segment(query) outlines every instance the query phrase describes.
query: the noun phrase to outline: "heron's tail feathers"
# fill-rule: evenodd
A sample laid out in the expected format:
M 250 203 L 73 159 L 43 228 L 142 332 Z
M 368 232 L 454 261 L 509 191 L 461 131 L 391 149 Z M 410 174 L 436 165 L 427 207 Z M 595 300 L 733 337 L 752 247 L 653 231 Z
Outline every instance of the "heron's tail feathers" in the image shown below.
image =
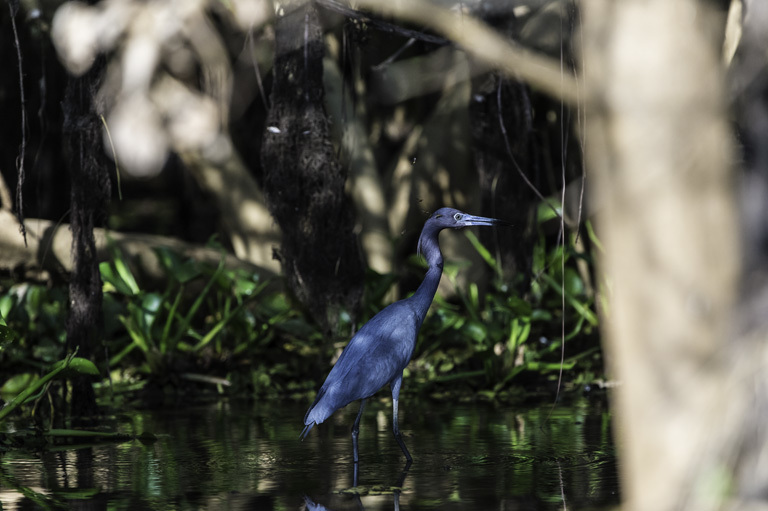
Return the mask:
M 315 400 L 305 414 L 304 421 L 305 426 L 300 436 L 302 440 L 306 437 L 315 424 L 320 424 L 326 417 L 318 417 L 319 411 L 314 409 L 326 392 L 326 388 L 321 388 L 318 392 Z
M 306 425 L 305 426 L 300 435 L 300 438 L 303 442 L 303 440 L 309 433 L 315 424 L 314 422 L 313 422 Z

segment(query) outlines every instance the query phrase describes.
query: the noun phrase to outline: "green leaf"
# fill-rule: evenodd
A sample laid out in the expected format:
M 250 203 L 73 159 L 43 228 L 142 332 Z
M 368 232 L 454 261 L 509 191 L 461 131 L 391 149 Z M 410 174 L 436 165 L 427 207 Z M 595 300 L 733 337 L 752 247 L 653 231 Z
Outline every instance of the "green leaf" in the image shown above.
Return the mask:
M 605 252 L 602 244 L 597 236 L 595 232 L 591 220 L 585 220 L 585 226 L 590 240 L 594 245 L 601 253 Z
M 163 301 L 162 297 L 156 293 L 147 293 L 141 300 L 142 321 L 147 333 L 151 332 L 151 329 L 162 305 Z
M 125 316 L 119 316 L 119 319 L 126 329 L 133 342 L 146 354 L 149 350 L 149 345 L 144 333 L 140 327 L 137 321 L 135 312 L 137 308 L 131 305 L 129 305 L 132 314 L 130 318 Z
M 558 218 L 562 213 L 560 201 L 553 198 L 548 198 L 539 204 L 537 210 L 537 222 L 541 224 L 553 219 Z
M 94 363 L 87 359 L 79 357 L 73 357 L 68 360 L 66 359 L 58 362 L 53 365 L 52 369 L 64 368 L 64 377 L 69 377 L 75 374 L 82 374 L 95 376 L 99 376 L 99 372 Z
M 44 436 L 71 438 L 94 438 L 107 439 L 119 441 L 131 440 L 135 437 L 132 435 L 116 432 L 95 431 L 68 429 L 51 429 L 44 432 Z
M 193 351 L 197 351 L 201 349 L 209 343 L 224 327 L 233 317 L 235 317 L 246 303 L 247 302 L 243 302 L 218 322 L 216 324 L 203 338 L 193 349 Z
M 39 377 L 35 374 L 31 373 L 21 373 L 13 376 L 7 380 L 0 388 L 0 393 L 10 396 L 14 396 L 18 394 L 35 381 Z
M 24 307 L 29 317 L 31 322 L 35 322 L 38 318 L 41 307 L 41 302 L 43 299 L 43 290 L 40 286 L 36 286 L 29 286 L 25 295 L 25 305 Z
M 480 241 L 472 231 L 465 231 L 465 235 L 478 253 L 489 266 L 498 274 L 500 274 L 500 269 L 498 265 L 494 256 L 490 252 Z
M 173 342 L 176 336 L 171 336 L 171 330 L 173 322 L 176 318 L 177 310 L 181 301 L 184 289 L 183 284 L 178 291 L 167 317 L 160 340 L 160 349 L 162 353 L 169 352 L 175 350 L 176 346 Z
M 189 309 L 186 316 L 181 319 L 180 324 L 173 336 L 169 341 L 169 346 L 176 346 L 181 338 L 189 329 L 192 319 L 201 305 L 213 285 L 222 273 L 224 270 L 224 259 L 222 258 L 217 268 L 202 291 Z
M 474 321 L 470 321 L 466 326 L 466 334 L 470 337 L 477 342 L 483 342 L 487 337 L 487 330 L 484 324 Z
M 0 318 L 7 318 L 10 312 L 14 305 L 15 301 L 13 295 L 7 294 L 0 297 Z M 5 322 L 2 323 L 5 324 Z
M 123 295 L 130 296 L 134 294 L 132 288 L 119 276 L 114 267 L 110 262 L 103 262 L 98 265 L 103 283 L 104 281 L 104 291 L 107 292 L 114 290 Z
M 577 271 L 570 267 L 566 267 L 563 282 L 566 292 L 572 296 L 585 295 L 585 287 L 581 278 Z
M 123 281 L 128 285 L 131 290 L 131 294 L 135 295 L 139 293 L 140 289 L 132 273 L 125 263 L 122 258 L 119 257 L 114 259 L 114 266 L 118 274 Z
M 582 316 L 593 326 L 598 326 L 598 320 L 596 314 L 590 309 L 588 304 L 583 303 L 570 294 L 566 287 L 565 292 L 566 301 Z M 549 286 L 559 294 L 563 294 L 563 289 L 560 284 L 548 274 L 545 273 L 541 275 L 543 280 L 545 280 Z
M 85 362 L 76 362 L 74 369 L 77 372 L 82 372 L 89 375 L 91 370 L 88 366 L 90 362 L 85 359 L 79 359 L 72 354 L 68 356 L 64 359 L 54 364 L 49 372 L 39 379 L 33 382 L 25 388 L 2 408 L 0 410 L 0 422 L 14 410 L 32 396 L 40 389 L 50 381 L 55 378 L 70 365 L 73 360 L 77 359 Z M 98 375 L 98 371 L 93 365 L 93 369 Z
M 0 344 L 12 341 L 18 337 L 16 332 L 5 324 L 5 321 L 0 317 Z
M 507 300 L 507 305 L 510 310 L 518 317 L 527 317 L 531 316 L 532 312 L 532 307 L 530 303 L 524 300 L 517 296 L 510 296 Z
M 176 252 L 167 247 L 156 247 L 154 250 L 160 262 L 169 274 L 180 283 L 184 284 L 197 277 L 201 274 L 200 270 L 194 260 L 190 259 L 183 261 Z

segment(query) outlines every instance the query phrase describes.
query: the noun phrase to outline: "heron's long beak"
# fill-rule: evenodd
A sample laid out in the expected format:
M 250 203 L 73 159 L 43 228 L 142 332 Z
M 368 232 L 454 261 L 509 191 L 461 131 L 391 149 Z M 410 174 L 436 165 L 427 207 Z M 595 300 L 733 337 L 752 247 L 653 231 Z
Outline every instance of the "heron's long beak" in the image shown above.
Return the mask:
M 478 216 L 468 215 L 464 215 L 462 219 L 456 223 L 463 227 L 468 226 L 481 226 L 504 225 L 509 225 L 507 222 L 500 220 L 492 218 Z

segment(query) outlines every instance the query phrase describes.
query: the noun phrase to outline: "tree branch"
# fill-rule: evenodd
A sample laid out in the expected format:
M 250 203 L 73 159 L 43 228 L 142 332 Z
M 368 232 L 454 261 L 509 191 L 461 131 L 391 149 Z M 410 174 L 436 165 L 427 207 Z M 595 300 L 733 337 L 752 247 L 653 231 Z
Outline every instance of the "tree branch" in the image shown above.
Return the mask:
M 385 2 L 378 0 L 354 0 L 358 6 L 379 13 L 426 26 L 458 44 L 475 58 L 486 63 L 513 78 L 527 82 L 528 84 L 570 104 L 576 104 L 579 99 L 577 92 L 578 88 L 575 78 L 562 72 L 560 64 L 547 57 L 539 55 L 508 40 L 486 24 L 471 16 L 461 15 L 423 0 L 392 0 Z M 327 4 L 329 0 L 322 0 L 323 4 Z

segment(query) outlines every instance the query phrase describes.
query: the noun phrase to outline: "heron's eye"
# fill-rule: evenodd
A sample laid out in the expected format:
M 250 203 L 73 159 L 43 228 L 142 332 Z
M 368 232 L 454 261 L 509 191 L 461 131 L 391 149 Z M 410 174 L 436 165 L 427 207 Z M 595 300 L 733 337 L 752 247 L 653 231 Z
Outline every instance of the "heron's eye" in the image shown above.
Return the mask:
M 454 216 L 454 219 L 457 221 L 461 220 L 462 216 L 460 213 L 456 213 Z
M 440 218 L 444 215 L 440 214 L 437 214 L 436 213 L 435 218 Z

